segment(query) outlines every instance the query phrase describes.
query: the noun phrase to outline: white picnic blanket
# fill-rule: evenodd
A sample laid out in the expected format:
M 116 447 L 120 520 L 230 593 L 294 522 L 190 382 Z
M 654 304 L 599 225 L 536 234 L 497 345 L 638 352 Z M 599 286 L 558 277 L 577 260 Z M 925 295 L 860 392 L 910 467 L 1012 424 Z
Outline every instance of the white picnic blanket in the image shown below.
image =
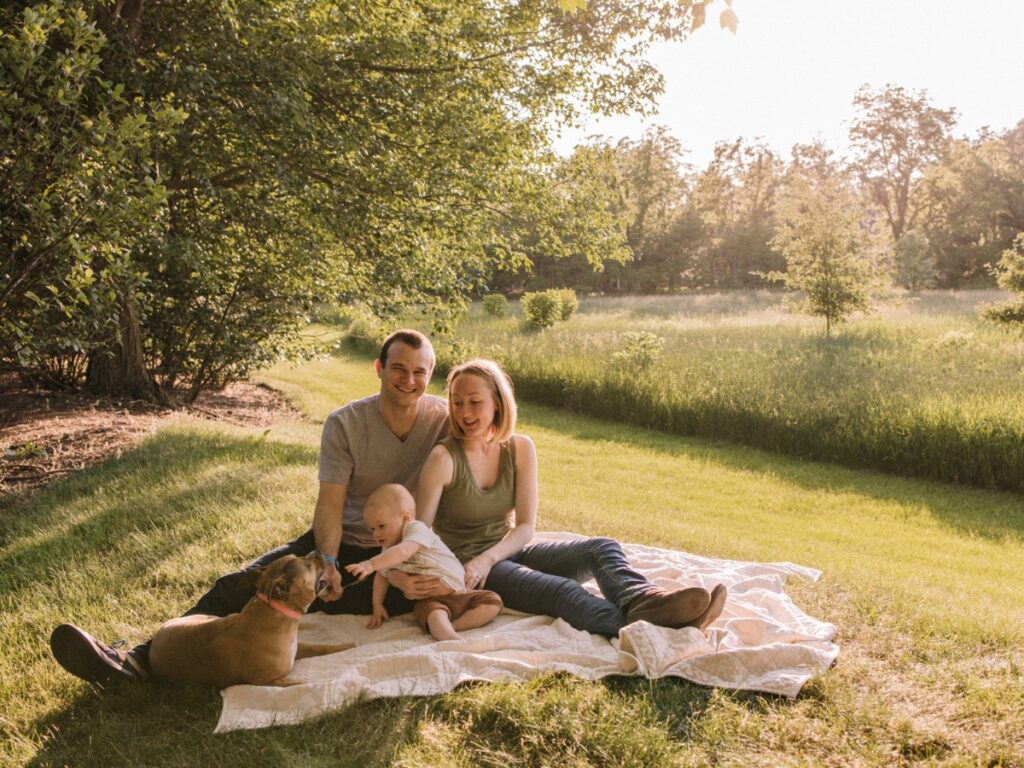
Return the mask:
M 679 677 L 703 685 L 768 692 L 794 698 L 808 678 L 828 670 L 840 648 L 831 642 L 836 628 L 801 611 L 782 590 L 790 575 L 817 581 L 821 571 L 785 562 L 759 563 L 712 559 L 681 552 L 627 544 L 624 550 L 632 565 L 662 587 L 728 585 L 729 597 L 722 616 L 704 634 L 693 628 L 673 630 L 638 622 L 627 626 L 612 640 L 574 629 L 563 620 L 505 611 L 485 627 L 463 633 L 461 640 L 436 642 L 417 627 L 410 615 L 398 617 L 373 630 L 366 629 L 366 616 L 310 614 L 300 620 L 300 638 L 306 642 L 354 642 L 357 647 L 340 653 L 297 661 L 287 680 L 288 687 L 235 686 L 222 690 L 223 706 L 216 732 L 290 724 L 345 707 L 359 697 L 423 696 L 447 692 L 466 680 L 525 680 L 551 671 L 566 671 L 589 681 L 609 676 Z M 554 540 L 575 538 L 574 534 L 538 533 L 536 539 Z

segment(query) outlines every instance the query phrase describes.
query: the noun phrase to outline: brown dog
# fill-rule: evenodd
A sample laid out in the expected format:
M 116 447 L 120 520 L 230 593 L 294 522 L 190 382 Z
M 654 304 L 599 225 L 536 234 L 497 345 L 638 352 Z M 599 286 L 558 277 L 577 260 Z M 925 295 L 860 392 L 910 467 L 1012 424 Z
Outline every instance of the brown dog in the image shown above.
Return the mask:
M 240 612 L 223 618 L 205 615 L 190 615 L 169 621 L 162 625 L 153 638 L 149 657 L 151 669 L 157 678 L 167 681 L 211 684 L 221 688 L 242 683 L 258 685 L 277 684 L 292 668 L 295 659 L 329 654 L 353 648 L 353 644 L 300 644 L 297 635 L 299 619 L 318 594 L 326 561 L 318 550 L 304 557 L 287 555 L 273 562 L 261 571 L 254 571 L 257 593 Z

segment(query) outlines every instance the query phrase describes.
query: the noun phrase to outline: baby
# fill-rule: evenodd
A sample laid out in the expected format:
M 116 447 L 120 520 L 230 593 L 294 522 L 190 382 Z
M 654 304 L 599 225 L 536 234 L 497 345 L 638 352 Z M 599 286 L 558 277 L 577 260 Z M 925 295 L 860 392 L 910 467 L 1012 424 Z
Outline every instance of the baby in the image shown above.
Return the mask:
M 442 596 L 425 598 L 415 602 L 414 615 L 420 626 L 438 640 L 458 639 L 458 631 L 480 627 L 490 622 L 502 607 L 501 597 L 489 590 L 465 590 L 464 567 L 437 535 L 424 523 L 414 519 L 415 505 L 413 497 L 405 487 L 397 484 L 386 484 L 375 490 L 365 502 L 363 516 L 373 537 L 384 551 L 368 560 L 346 566 L 346 570 L 361 579 L 376 571 L 372 594 L 372 617 L 367 627 L 378 628 L 389 616 L 383 604 L 389 585 L 387 574 L 392 568 L 411 573 L 436 576 L 451 593 Z

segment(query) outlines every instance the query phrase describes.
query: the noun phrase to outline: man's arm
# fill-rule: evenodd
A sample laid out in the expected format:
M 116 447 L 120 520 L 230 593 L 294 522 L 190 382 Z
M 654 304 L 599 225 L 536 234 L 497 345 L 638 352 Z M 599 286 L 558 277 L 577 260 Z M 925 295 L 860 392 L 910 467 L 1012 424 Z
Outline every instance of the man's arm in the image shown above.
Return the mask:
M 347 495 L 347 485 L 320 481 L 313 522 L 314 535 L 317 548 L 326 556 L 337 557 L 342 538 L 344 506 Z M 341 595 L 341 575 L 330 561 L 324 573 L 324 578 L 328 585 L 328 591 L 321 596 L 326 601 L 336 601 Z

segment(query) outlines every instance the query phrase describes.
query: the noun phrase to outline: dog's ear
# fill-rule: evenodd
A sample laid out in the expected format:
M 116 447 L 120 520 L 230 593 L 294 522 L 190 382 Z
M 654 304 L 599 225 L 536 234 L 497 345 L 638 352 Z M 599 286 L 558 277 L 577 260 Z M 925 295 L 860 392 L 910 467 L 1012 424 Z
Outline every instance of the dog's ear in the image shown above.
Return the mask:
M 287 580 L 283 577 L 279 577 L 273 581 L 267 593 L 270 599 L 278 600 L 282 600 L 288 597 L 289 590 L 288 589 Z
M 251 591 L 262 591 L 260 582 L 266 568 L 264 567 L 250 569 L 243 571 L 239 578 L 239 588 L 243 589 L 248 592 Z

